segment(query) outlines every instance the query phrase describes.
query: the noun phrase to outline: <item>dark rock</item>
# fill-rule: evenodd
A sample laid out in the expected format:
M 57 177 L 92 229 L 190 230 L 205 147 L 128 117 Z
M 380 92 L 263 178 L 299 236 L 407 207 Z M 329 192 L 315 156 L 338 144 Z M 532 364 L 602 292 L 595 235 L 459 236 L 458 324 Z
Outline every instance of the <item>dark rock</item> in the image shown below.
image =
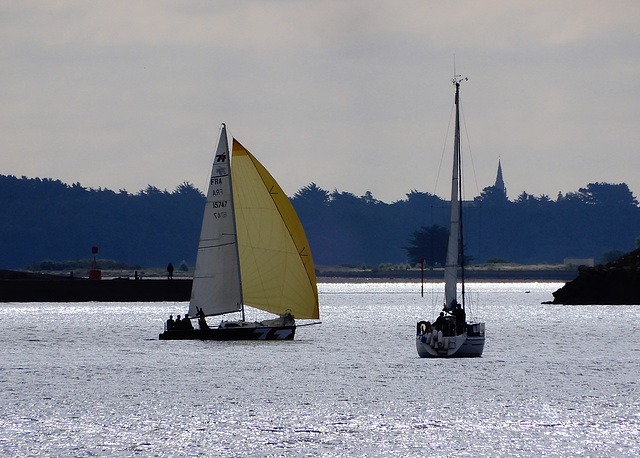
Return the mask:
M 637 249 L 608 264 L 591 267 L 581 267 L 577 278 L 567 283 L 561 288 L 553 293 L 554 299 L 551 303 L 573 305 L 608 304 L 640 304 L 640 249 Z

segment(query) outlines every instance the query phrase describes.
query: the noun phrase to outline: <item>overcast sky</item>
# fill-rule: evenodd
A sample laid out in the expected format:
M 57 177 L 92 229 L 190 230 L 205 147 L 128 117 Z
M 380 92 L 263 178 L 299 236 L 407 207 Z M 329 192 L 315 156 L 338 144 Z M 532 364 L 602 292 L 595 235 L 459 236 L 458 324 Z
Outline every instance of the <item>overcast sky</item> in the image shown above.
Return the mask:
M 204 190 L 221 123 L 267 167 L 289 195 L 312 182 L 329 191 L 338 190 L 361 195 L 370 190 L 376 199 L 392 203 L 414 189 L 447 197 L 451 149 L 448 128 L 453 99 L 454 54 L 457 73 L 470 78 L 462 86 L 462 105 L 466 128 L 462 138 L 472 158 L 465 161 L 467 199 L 494 183 L 500 158 L 509 197 L 514 200 L 522 191 L 535 195 L 574 192 L 592 182 L 627 183 L 636 197 L 640 197 L 640 1 L 466 1 L 338 0 L 121 1 L 23 0 L 0 3 L 0 174 L 58 179 L 88 187 L 137 192 L 149 185 L 172 191 L 185 180 Z

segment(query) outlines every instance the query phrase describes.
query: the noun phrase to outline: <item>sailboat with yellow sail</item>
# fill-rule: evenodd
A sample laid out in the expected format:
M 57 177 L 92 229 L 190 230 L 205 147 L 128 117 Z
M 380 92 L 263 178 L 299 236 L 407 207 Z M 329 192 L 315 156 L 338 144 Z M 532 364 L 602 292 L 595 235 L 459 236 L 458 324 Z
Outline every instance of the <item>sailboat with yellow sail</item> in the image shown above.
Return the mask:
M 234 138 L 232 142 L 232 155 L 229 154 L 226 126 L 222 124 L 208 186 L 188 313 L 185 319 L 176 322 L 168 321 L 160 340 L 200 339 L 205 340 L 293 340 L 296 329 L 296 319 L 319 319 L 319 306 L 315 272 L 310 248 L 301 223 L 291 203 L 276 181 L 255 157 Z M 245 306 L 256 308 L 279 316 L 269 320 L 246 322 Z M 221 321 L 218 326 L 210 327 L 205 317 L 240 312 L 241 319 Z M 196 328 L 190 321 L 197 317 Z

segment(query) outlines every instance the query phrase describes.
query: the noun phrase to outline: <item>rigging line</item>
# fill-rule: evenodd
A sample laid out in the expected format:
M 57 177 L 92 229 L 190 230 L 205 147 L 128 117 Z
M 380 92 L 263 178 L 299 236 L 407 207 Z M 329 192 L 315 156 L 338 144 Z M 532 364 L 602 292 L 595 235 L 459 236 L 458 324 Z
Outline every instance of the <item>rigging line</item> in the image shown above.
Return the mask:
M 472 153 L 470 140 L 467 127 L 466 119 L 464 115 L 464 110 L 461 103 L 460 105 L 460 109 L 462 117 L 462 123 L 464 130 L 467 142 L 466 143 L 468 150 L 468 155 L 470 159 L 476 188 L 476 195 L 480 195 L 480 192 L 476 172 L 475 166 Z
M 447 143 L 449 136 L 450 129 L 452 122 L 453 115 L 455 106 L 455 102 L 451 107 L 450 115 L 449 120 L 447 127 L 443 146 L 435 184 L 434 187 L 433 195 L 436 196 L 436 192 L 439 180 L 440 174 L 442 170 L 442 166 L 446 152 L 447 148 Z M 446 190 L 445 193 L 446 196 Z

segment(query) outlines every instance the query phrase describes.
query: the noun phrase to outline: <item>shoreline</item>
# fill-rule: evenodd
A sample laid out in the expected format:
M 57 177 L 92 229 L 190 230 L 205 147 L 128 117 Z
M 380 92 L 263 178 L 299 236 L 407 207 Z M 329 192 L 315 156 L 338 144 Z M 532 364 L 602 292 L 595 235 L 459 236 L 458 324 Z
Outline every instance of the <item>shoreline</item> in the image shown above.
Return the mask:
M 164 275 L 146 273 L 143 279 L 135 279 L 128 272 L 103 272 L 102 280 L 91 280 L 84 276 L 62 275 L 0 270 L 0 302 L 78 302 L 93 301 L 102 302 L 109 301 L 122 302 L 189 301 L 191 292 L 192 280 L 190 275 L 180 275 L 169 281 Z M 421 271 L 417 269 L 393 270 L 370 270 L 341 268 L 334 270 L 320 268 L 316 270 L 316 283 L 398 283 L 407 282 L 420 284 L 421 280 Z M 576 278 L 578 270 L 540 269 L 481 269 L 473 268 L 465 271 L 465 282 L 569 282 Z M 440 283 L 444 281 L 444 269 L 431 269 L 423 272 L 424 283 Z
M 423 277 L 425 283 L 438 283 L 444 281 L 444 269 L 426 269 L 423 274 L 416 269 L 379 271 L 347 269 L 341 270 L 329 270 L 317 269 L 316 274 L 318 283 L 341 283 L 352 282 L 356 283 L 377 282 L 411 282 L 420 283 Z M 477 282 L 528 282 L 535 281 L 568 282 L 576 278 L 578 274 L 578 268 L 567 268 L 563 269 L 555 268 L 528 268 L 522 267 L 499 269 L 501 268 L 472 268 L 465 270 L 465 281 L 470 283 Z

